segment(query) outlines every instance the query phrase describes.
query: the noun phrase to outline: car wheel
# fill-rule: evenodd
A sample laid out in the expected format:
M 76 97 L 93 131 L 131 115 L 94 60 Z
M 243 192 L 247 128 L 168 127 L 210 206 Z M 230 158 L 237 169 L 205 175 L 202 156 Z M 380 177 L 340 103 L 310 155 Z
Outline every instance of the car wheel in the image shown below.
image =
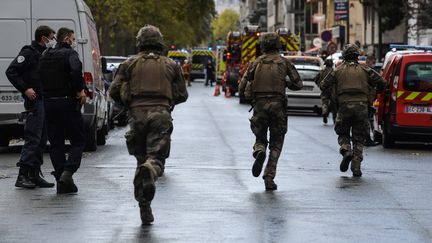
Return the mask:
M 384 125 L 382 136 L 382 146 L 385 148 L 393 148 L 395 144 L 395 141 L 392 135 L 387 132 L 387 129 Z
M 96 121 L 95 121 L 87 128 L 86 133 L 86 144 L 84 150 L 88 152 L 95 151 L 96 151 L 97 147 L 97 134 Z
M 376 143 L 381 143 L 382 141 L 382 134 L 377 131 L 374 131 L 373 134 L 373 141 L 378 142 Z
M 5 147 L 9 146 L 9 138 L 4 138 L 0 139 L 0 147 Z
M 98 131 L 97 132 L 97 145 L 105 145 L 106 143 L 106 137 L 107 131 L 108 129 L 106 125 L 104 125 L 103 128 Z

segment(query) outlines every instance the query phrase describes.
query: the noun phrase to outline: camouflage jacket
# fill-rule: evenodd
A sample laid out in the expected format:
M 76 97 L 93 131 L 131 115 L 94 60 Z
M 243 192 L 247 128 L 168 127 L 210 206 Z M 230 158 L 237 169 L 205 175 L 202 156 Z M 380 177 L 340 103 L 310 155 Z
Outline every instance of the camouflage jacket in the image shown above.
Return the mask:
M 109 89 L 109 94 L 112 99 L 116 102 L 128 106 L 132 98 L 127 92 L 128 81 L 130 78 L 130 74 L 132 66 L 136 58 L 138 58 L 144 53 L 140 53 L 135 56 L 130 58 L 121 64 L 114 75 L 114 79 Z M 180 66 L 173 62 L 166 69 L 167 73 L 166 74 L 172 82 L 172 100 L 170 100 L 170 105 L 172 106 L 186 101 L 188 97 L 188 93 L 186 87 L 185 82 Z
M 270 55 L 275 55 L 280 56 L 280 54 L 278 53 L 273 53 L 269 54 L 265 54 L 257 58 L 254 62 L 249 65 L 239 85 L 239 92 L 240 94 L 244 94 L 248 82 L 252 82 L 254 79 L 255 72 L 260 61 L 263 58 Z M 281 57 L 284 61 L 286 65 L 286 72 L 290 80 L 287 83 L 287 87 L 292 90 L 299 90 L 303 87 L 303 83 L 300 77 L 300 76 L 294 66 L 288 59 Z
M 349 65 L 356 65 L 361 67 L 368 75 L 369 94 L 374 89 L 378 92 L 382 92 L 385 88 L 386 83 L 385 79 L 374 70 L 366 65 L 355 62 L 345 62 L 338 67 L 328 75 L 321 81 L 320 86 L 321 90 L 336 90 L 338 82 L 342 82 L 337 77 L 337 73 L 340 72 Z M 371 93 L 366 98 L 366 100 L 370 99 Z M 336 101 L 340 102 L 336 96 L 335 98 Z M 355 99 L 353 96 L 353 102 Z

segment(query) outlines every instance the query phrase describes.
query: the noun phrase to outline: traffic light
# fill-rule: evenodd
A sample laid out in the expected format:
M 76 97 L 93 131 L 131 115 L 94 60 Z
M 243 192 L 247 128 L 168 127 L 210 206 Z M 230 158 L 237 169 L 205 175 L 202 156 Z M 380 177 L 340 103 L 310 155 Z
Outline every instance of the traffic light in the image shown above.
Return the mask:
M 175 44 L 171 44 L 170 47 L 171 50 L 174 50 L 176 48 Z

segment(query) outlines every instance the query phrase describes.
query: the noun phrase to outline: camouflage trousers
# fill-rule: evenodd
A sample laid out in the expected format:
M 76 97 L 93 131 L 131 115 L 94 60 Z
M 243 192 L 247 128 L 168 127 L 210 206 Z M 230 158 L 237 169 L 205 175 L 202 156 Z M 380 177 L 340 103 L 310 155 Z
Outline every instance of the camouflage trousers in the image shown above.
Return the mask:
M 331 97 L 331 93 L 327 92 L 322 92 L 320 96 L 322 105 L 322 114 L 324 117 L 328 117 L 329 113 L 332 112 L 334 117 L 335 117 L 336 112 L 337 114 L 336 106 L 332 100 Z
M 165 161 L 169 156 L 170 149 L 171 135 L 173 128 L 171 115 L 169 109 L 161 106 L 162 107 L 144 107 L 132 108 L 129 121 L 130 129 L 125 136 L 129 154 L 134 155 L 137 160 L 137 167 L 134 180 L 134 192 L 136 200 L 141 203 L 146 203 L 142 191 L 142 178 L 138 178 L 143 164 L 146 163 L 150 163 L 154 169 L 154 180 L 163 175 L 164 169 Z
M 340 146 L 340 152 L 342 155 L 347 151 L 352 151 L 353 155 L 352 162 L 361 162 L 363 159 L 363 151 L 364 145 L 368 131 L 369 127 L 368 114 L 368 107 L 367 103 L 361 102 L 350 102 L 340 104 L 338 110 L 335 127 L 335 131 L 338 136 L 338 142 Z
M 253 154 L 255 158 L 257 154 L 260 151 L 266 152 L 267 146 L 268 144 L 270 150 L 267 163 L 263 177 L 269 177 L 274 179 L 276 175 L 276 169 L 278 160 L 283 147 L 284 139 L 287 129 L 287 124 L 286 101 L 280 99 L 272 99 L 260 98 L 255 103 L 253 116 L 250 120 L 251 129 L 256 138 L 256 141 L 253 148 L 254 150 Z M 268 131 L 270 132 L 269 141 L 268 140 Z

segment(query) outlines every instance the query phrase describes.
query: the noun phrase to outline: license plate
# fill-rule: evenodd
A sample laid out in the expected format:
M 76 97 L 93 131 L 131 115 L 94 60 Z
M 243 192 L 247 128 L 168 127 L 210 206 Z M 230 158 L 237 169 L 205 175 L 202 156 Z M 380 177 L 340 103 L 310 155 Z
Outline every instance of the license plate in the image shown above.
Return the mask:
M 10 92 L 0 92 L 0 103 L 19 103 L 23 102 L 23 99 L 20 93 Z
M 413 106 L 407 106 L 406 109 L 406 113 L 415 113 L 428 114 L 432 114 L 432 107 Z
M 303 86 L 302 90 L 309 91 L 313 91 L 313 86 Z

